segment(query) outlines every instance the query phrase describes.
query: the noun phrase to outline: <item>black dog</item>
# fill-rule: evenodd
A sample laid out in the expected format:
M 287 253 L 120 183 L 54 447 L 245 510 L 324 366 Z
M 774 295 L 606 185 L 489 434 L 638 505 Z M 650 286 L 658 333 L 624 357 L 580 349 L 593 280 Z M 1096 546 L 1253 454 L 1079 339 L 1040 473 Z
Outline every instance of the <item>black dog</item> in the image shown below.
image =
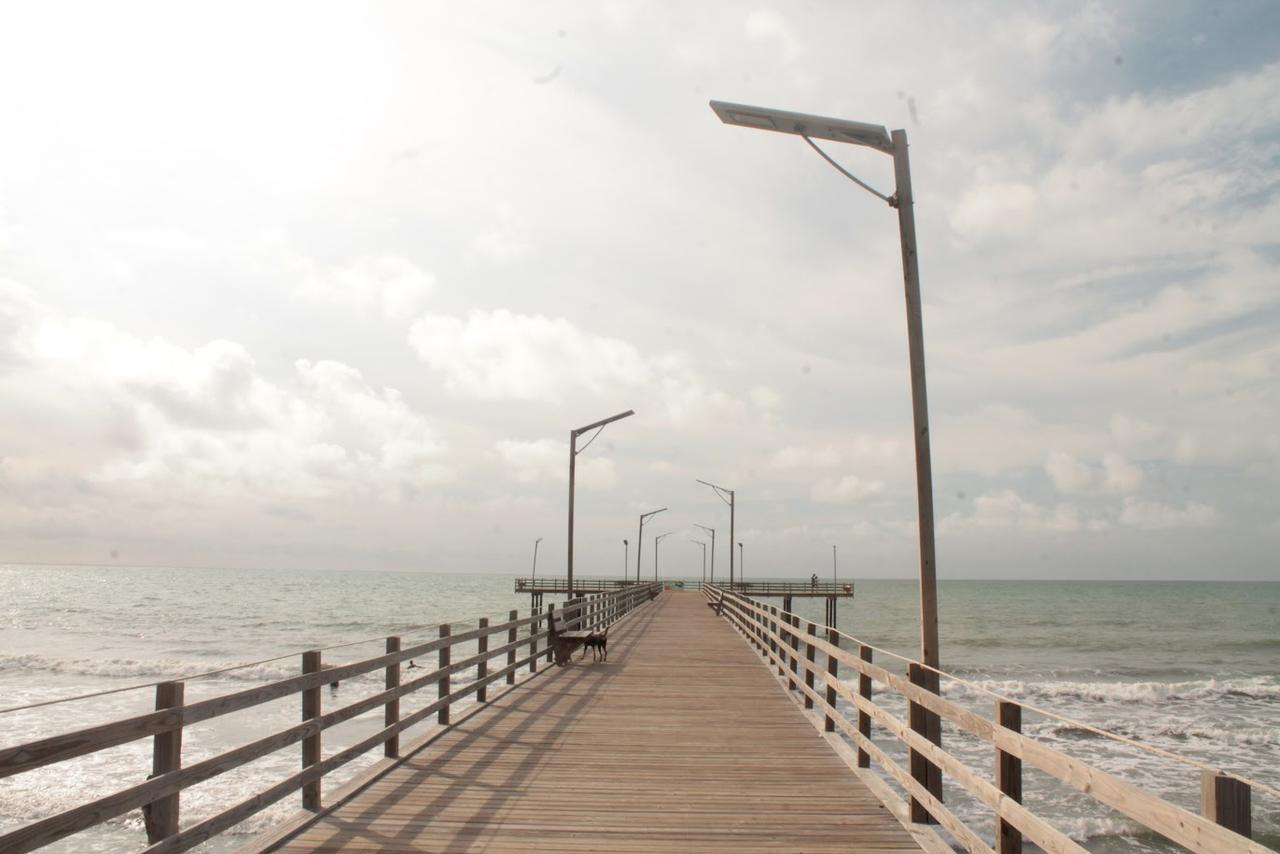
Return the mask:
M 599 650 L 600 660 L 607 661 L 607 634 L 608 630 L 607 627 L 602 631 L 593 632 L 583 641 L 583 654 L 580 660 L 585 659 L 586 649 L 591 649 L 594 663 L 597 659 L 597 652 Z

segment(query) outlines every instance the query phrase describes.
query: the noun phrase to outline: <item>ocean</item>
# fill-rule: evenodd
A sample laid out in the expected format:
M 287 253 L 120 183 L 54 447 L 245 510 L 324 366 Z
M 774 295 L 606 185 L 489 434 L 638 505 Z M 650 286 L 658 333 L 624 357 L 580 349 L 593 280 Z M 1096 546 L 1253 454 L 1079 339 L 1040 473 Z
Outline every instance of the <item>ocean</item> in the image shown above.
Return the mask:
M 1275 786 L 1280 779 L 1280 584 L 1191 582 L 941 581 L 939 586 L 942 669 L 978 686 Z M 529 597 L 512 593 L 512 575 L 23 566 L 0 565 L 0 709 L 197 674 L 242 663 L 286 657 L 187 683 L 188 702 L 298 673 L 300 650 L 354 643 L 324 655 L 328 664 L 378 655 L 384 635 L 402 634 L 406 643 L 436 636 L 435 624 L 449 622 L 462 631 L 481 615 L 499 623 L 511 608 L 527 613 Z M 0 782 L 0 832 L 99 796 L 150 773 L 150 742 L 144 740 Z M 1027 714 L 1023 731 L 1190 809 L 1198 809 L 1199 771 L 1124 747 L 1070 724 Z M 1176 851 L 1084 797 L 1032 771 L 1024 782 L 1026 802 L 1092 851 Z M 883 649 L 912 656 L 918 644 L 915 582 L 857 579 L 856 598 L 840 603 L 840 630 Z M 0 747 L 151 710 L 153 690 L 148 688 L 22 711 L 0 712 Z M 299 720 L 296 696 L 191 728 L 184 735 L 184 758 L 190 763 Z M 183 793 L 183 823 L 214 813 L 298 769 L 296 746 Z M 145 836 L 137 812 L 49 849 L 68 851 L 115 851 L 141 847 Z M 295 794 L 205 847 L 212 851 L 230 850 L 298 808 Z M 1261 793 L 1254 793 L 1254 837 L 1273 847 L 1280 845 L 1280 803 Z M 325 733 L 326 753 L 376 731 L 381 718 L 375 711 Z M 944 728 L 946 748 L 988 775 L 992 749 Z M 991 716 L 992 700 L 975 686 L 943 683 L 944 694 Z M 341 684 L 324 703 L 349 702 L 376 688 L 379 674 Z M 947 801 L 982 830 L 991 822 L 956 786 L 947 785 Z M 797 613 L 821 622 L 822 601 L 797 599 Z M 329 789 L 377 758 L 372 753 L 324 784 Z M 902 704 L 882 694 L 885 706 L 901 714 Z M 903 754 L 892 740 L 879 740 L 895 757 Z

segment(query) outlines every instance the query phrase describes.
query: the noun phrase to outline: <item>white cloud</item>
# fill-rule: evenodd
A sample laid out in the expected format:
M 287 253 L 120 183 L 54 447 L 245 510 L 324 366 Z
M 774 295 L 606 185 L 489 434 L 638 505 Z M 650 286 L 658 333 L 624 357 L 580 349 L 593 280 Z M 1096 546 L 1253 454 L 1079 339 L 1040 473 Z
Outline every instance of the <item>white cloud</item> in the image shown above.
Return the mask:
M 1045 469 L 1059 492 L 1070 495 L 1085 493 L 1093 488 L 1095 480 L 1095 471 L 1072 455 L 1056 450 L 1050 453 L 1045 464 Z
M 506 465 L 516 481 L 528 483 L 544 480 L 568 482 L 568 443 L 547 439 L 529 441 L 508 439 L 498 441 L 494 446 L 498 455 Z M 616 466 L 612 459 L 596 455 L 586 456 L 580 453 L 576 462 L 575 480 L 577 485 L 595 488 L 607 488 L 617 483 Z
M 846 475 L 837 479 L 829 478 L 821 480 L 814 484 L 811 491 L 813 500 L 824 503 L 849 503 L 879 494 L 884 491 L 884 484 L 879 481 L 862 479 L 854 475 Z
M 748 38 L 754 41 L 773 45 L 780 49 L 782 59 L 789 63 L 801 57 L 805 51 L 803 45 L 786 19 L 774 9 L 757 9 L 748 14 L 745 24 L 745 30 Z
M 1103 459 L 1103 488 L 1108 492 L 1125 495 L 1137 492 L 1143 482 L 1143 473 L 1141 469 L 1117 453 L 1107 453 Z
M 1217 521 L 1218 513 L 1214 507 L 1196 502 L 1189 502 L 1181 508 L 1129 496 L 1124 499 L 1121 515 L 1121 522 L 1128 526 L 1151 530 L 1186 528 L 1201 528 L 1211 526 Z
M 682 427 L 707 427 L 717 423 L 739 423 L 747 412 L 741 401 L 710 386 L 675 353 L 647 356 L 627 341 L 584 331 L 565 318 L 518 314 L 502 309 L 493 311 L 471 311 L 465 319 L 446 315 L 423 315 L 412 326 L 409 338 L 411 347 L 425 363 L 442 374 L 445 388 L 460 396 L 486 400 L 512 400 L 560 403 L 578 394 L 627 404 L 639 411 L 657 412 L 669 424 Z
M 765 410 L 776 410 L 782 405 L 782 397 L 773 389 L 767 386 L 759 385 L 754 387 L 750 391 L 749 396 L 752 403 L 759 408 Z
M 294 267 L 299 278 L 294 292 L 305 298 L 337 307 L 377 313 L 389 319 L 406 319 L 422 309 L 425 298 L 435 286 L 435 277 L 407 259 L 393 255 L 359 257 L 345 265 L 324 267 L 312 261 L 298 261 Z
M 543 315 L 520 315 L 501 309 L 491 312 L 473 311 L 464 319 L 443 315 L 424 315 L 414 322 L 410 334 L 410 346 L 430 367 L 442 373 L 445 387 L 459 395 L 490 400 L 539 400 L 560 402 L 575 391 L 601 395 L 617 385 L 636 385 L 650 380 L 654 371 L 635 347 L 619 339 L 582 332 L 565 318 L 550 318 Z
M 1085 528 L 1096 530 L 1106 527 L 1102 520 L 1086 518 L 1075 505 L 1063 502 L 1051 507 L 1028 500 L 1010 488 L 974 498 L 972 511 L 967 515 L 958 513 L 949 515 L 940 525 L 940 530 L 947 532 L 961 532 L 967 529 L 1007 529 L 1028 532 L 1049 532 L 1072 533 Z
M 395 389 L 371 389 L 358 371 L 338 362 L 298 360 L 296 367 L 303 390 L 296 392 L 263 376 L 251 354 L 239 343 L 219 339 L 191 349 L 158 338 L 141 339 L 102 321 L 45 315 L 22 335 L 24 366 L 32 381 L 18 389 L 56 389 L 58 395 L 73 394 L 83 406 L 110 413 L 98 431 L 114 431 L 115 438 L 81 471 L 101 488 L 128 487 L 158 496 L 174 489 L 188 496 L 337 496 L 357 494 L 393 502 L 453 477 L 452 469 L 443 463 L 444 446 L 423 417 L 410 409 Z M 23 402 L 27 407 L 44 407 L 50 420 L 62 417 L 54 402 L 33 396 Z M 52 424 L 52 430 L 84 428 Z

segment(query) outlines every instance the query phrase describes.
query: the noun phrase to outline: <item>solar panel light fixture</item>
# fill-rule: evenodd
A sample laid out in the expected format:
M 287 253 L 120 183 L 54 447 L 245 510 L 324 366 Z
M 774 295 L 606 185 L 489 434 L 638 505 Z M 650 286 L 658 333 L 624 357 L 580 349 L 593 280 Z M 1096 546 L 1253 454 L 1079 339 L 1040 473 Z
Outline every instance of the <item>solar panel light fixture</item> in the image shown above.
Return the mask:
M 727 124 L 774 131 L 871 147 L 886 153 L 893 153 L 893 145 L 889 134 L 884 126 L 835 118 L 712 100 L 710 106 L 723 122 Z

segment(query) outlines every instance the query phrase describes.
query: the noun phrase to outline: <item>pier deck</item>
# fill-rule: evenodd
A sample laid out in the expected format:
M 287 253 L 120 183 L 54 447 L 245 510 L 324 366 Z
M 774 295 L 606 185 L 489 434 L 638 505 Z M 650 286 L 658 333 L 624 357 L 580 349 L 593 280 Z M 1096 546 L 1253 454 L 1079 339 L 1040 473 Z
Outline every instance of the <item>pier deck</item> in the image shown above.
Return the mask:
M 608 663 L 583 663 L 556 669 L 499 696 L 484 709 L 329 809 L 271 850 L 350 851 L 779 850 L 884 852 L 920 849 L 906 830 L 835 754 L 738 634 L 709 611 L 701 594 L 672 591 L 613 629 Z

